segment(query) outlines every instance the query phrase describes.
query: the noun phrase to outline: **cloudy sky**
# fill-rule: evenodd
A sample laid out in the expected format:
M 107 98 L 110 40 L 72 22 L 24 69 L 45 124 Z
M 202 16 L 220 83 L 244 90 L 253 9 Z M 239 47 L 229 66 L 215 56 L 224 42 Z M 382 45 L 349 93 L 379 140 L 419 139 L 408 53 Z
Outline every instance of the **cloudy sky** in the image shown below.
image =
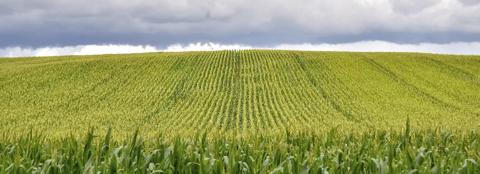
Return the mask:
M 128 52 L 193 49 L 244 48 L 323 49 L 329 48 L 360 50 L 397 51 L 415 51 L 476 54 L 480 53 L 480 1 L 476 0 L 135 0 L 83 0 L 79 1 L 63 0 L 0 0 L 0 56 L 35 55 L 42 51 L 54 54 L 70 54 L 89 49 L 96 53 L 121 51 Z M 95 46 L 101 49 L 112 51 L 99 51 Z

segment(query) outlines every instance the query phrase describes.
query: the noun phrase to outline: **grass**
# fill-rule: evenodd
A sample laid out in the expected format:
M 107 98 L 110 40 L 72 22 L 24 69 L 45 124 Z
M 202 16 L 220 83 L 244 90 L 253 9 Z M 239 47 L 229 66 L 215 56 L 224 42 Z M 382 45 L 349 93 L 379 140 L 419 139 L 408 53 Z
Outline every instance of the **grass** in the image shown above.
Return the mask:
M 0 59 L 0 172 L 29 173 L 40 171 L 50 173 L 109 172 L 120 171 L 127 173 L 141 172 L 194 173 L 268 173 L 272 172 L 301 173 L 307 170 L 311 173 L 326 171 L 336 173 L 426 173 L 479 173 L 479 154 L 478 135 L 480 112 L 480 56 L 464 56 L 406 53 L 364 53 L 243 50 L 245 51 L 227 51 L 60 57 Z M 411 119 L 405 127 L 406 118 Z

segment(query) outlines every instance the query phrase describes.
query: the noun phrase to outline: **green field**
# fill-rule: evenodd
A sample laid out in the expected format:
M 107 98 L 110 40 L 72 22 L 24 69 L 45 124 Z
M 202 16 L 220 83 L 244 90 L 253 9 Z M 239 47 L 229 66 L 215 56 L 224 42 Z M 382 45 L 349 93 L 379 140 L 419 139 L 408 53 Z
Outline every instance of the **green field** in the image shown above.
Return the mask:
M 190 134 L 197 131 L 250 133 L 266 133 L 289 130 L 323 131 L 336 127 L 358 131 L 377 129 L 397 129 L 402 127 L 409 116 L 415 128 L 439 127 L 466 130 L 480 128 L 480 57 L 397 53 L 344 53 L 265 51 L 221 51 L 214 52 L 169 53 L 76 57 L 0 59 L 0 99 L 1 131 L 24 132 L 30 129 L 39 129 L 47 135 L 62 135 L 80 132 L 82 136 L 89 127 L 102 128 L 111 126 L 116 134 L 130 133 L 139 128 L 145 133 L 154 135 L 158 133 L 173 134 Z
M 135 172 L 132 166 L 148 173 L 157 169 L 166 172 L 180 173 L 214 172 L 241 173 L 243 164 L 248 166 L 247 173 L 276 172 L 298 173 L 310 165 L 309 172 L 328 171 L 335 173 L 381 172 L 405 173 L 416 170 L 420 172 L 479 172 L 480 144 L 480 56 L 462 56 L 408 53 L 315 52 L 246 50 L 231 51 L 132 54 L 126 55 L 78 56 L 31 58 L 0 58 L 0 171 L 19 172 L 18 165 L 8 168 L 12 164 L 38 165 L 49 159 L 66 166 L 66 170 L 50 169 L 57 172 L 89 169 L 86 165 L 97 166 L 96 170 L 111 172 L 113 147 L 121 147 L 124 140 L 126 156 L 139 160 L 141 156 L 160 154 L 152 169 L 148 161 L 114 165 L 128 172 Z M 102 151 L 103 138 L 110 127 L 112 132 L 112 148 Z M 90 129 L 94 129 L 96 137 L 91 148 L 84 137 Z M 136 129 L 143 145 L 135 151 L 137 140 L 131 140 Z M 76 163 L 67 164 L 68 160 L 59 160 L 63 150 L 67 149 L 64 158 L 71 156 Z M 25 138 L 30 133 L 41 134 L 43 138 Z M 168 159 L 165 154 L 170 151 L 181 154 Z M 262 169 L 267 156 L 273 162 Z M 11 156 L 7 155 L 13 146 L 18 148 Z M 236 150 L 221 148 L 230 143 Z M 405 132 L 407 117 L 411 126 Z M 40 157 L 21 151 L 37 152 Z M 329 160 L 316 161 L 322 155 Z M 225 155 L 233 162 L 225 164 Z M 209 139 L 193 141 L 205 136 Z M 36 142 L 32 148 L 27 142 Z M 295 160 L 289 164 L 292 154 Z M 28 174 L 34 170 L 25 170 Z

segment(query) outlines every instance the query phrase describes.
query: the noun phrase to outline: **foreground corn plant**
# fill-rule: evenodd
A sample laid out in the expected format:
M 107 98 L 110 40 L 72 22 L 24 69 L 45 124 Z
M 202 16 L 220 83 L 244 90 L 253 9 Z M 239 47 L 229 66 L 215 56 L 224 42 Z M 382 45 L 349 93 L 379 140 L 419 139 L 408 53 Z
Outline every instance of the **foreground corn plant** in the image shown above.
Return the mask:
M 168 142 L 164 141 L 160 138 L 156 141 L 150 140 L 142 140 L 135 131 L 129 141 L 121 142 L 113 141 L 111 131 L 108 131 L 103 139 L 95 136 L 93 131 L 89 132 L 83 140 L 73 138 L 65 138 L 61 140 L 47 140 L 41 136 L 31 133 L 24 137 L 16 139 L 9 139 L 10 143 L 0 143 L 0 172 L 5 173 L 476 173 L 480 172 L 480 166 L 478 162 L 480 158 L 480 135 L 475 132 L 457 135 L 450 132 L 435 130 L 420 132 L 411 132 L 408 123 L 404 133 L 376 132 L 359 136 L 342 134 L 333 130 L 321 137 L 306 135 L 290 135 L 287 131 L 284 139 L 276 139 L 259 137 L 248 139 L 208 139 L 207 134 L 199 135 L 194 139 L 186 139 L 178 138 Z

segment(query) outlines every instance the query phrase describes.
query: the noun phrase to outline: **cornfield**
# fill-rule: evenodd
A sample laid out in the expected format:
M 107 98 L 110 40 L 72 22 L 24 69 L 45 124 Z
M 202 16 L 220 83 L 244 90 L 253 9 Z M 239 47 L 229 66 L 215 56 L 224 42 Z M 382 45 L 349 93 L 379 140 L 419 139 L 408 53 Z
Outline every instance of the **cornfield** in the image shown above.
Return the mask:
M 307 134 L 290 136 L 287 131 L 285 139 L 273 139 L 269 137 L 258 136 L 245 139 L 235 139 L 217 138 L 209 141 L 206 134 L 197 134 L 196 138 L 187 140 L 178 138 L 170 142 L 164 142 L 161 136 L 154 140 L 155 144 L 151 144 L 153 139 L 145 140 L 139 137 L 138 130 L 133 134 L 129 141 L 118 142 L 113 140 L 110 128 L 103 139 L 99 139 L 92 131 L 88 132 L 86 137 L 82 140 L 71 137 L 65 138 L 58 141 L 46 140 L 40 135 L 30 133 L 23 137 L 0 142 L 0 171 L 8 173 L 476 173 L 480 172 L 480 166 L 477 162 L 480 158 L 479 134 L 474 132 L 455 134 L 449 132 L 434 130 L 419 132 L 410 132 L 408 126 L 404 132 L 374 132 L 360 136 L 349 134 L 339 134 L 333 129 L 321 137 Z
M 0 59 L 0 171 L 10 173 L 78 173 L 82 172 L 161 173 L 325 173 L 480 173 L 477 162 L 480 158 L 478 131 L 480 124 L 480 57 L 409 53 L 310 52 L 269 50 L 226 51 L 87 56 Z

